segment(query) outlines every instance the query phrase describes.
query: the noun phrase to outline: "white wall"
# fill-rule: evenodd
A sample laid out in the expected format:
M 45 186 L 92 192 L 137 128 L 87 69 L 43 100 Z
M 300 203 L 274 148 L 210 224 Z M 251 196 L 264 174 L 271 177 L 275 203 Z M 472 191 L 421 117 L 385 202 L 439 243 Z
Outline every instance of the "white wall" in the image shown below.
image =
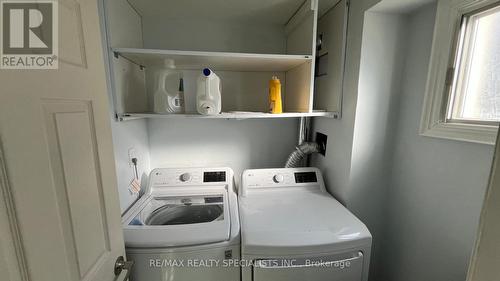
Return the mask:
M 385 201 L 391 181 L 390 172 L 393 144 L 393 133 L 398 112 L 397 108 L 400 94 L 401 69 L 403 65 L 406 46 L 404 38 L 406 30 L 405 18 L 401 15 L 392 15 L 367 12 L 364 18 L 364 27 L 362 41 L 361 60 L 358 89 L 358 97 L 356 108 L 350 172 L 350 184 L 348 200 L 349 208 L 356 210 L 363 218 L 373 235 L 372 276 L 377 276 L 380 265 L 386 254 L 382 246 L 386 222 L 385 217 Z M 370 200 L 366 200 L 366 194 L 370 194 Z
M 117 122 L 114 117 L 114 108 L 111 108 L 111 125 L 113 138 L 119 196 L 121 211 L 123 212 L 138 198 L 138 194 L 131 193 L 129 190 L 129 185 L 136 175 L 133 167 L 129 165 L 129 149 L 134 147 L 138 160 L 138 173 L 140 178 L 141 186 L 144 187 L 147 183 L 147 176 L 150 170 L 149 145 L 146 120 L 134 120 L 126 122 Z M 106 24 L 108 37 L 107 41 L 110 46 L 117 47 L 142 47 L 142 31 L 141 18 L 128 3 L 127 1 L 117 0 L 105 0 Z M 112 90 L 111 83 L 108 82 L 110 95 Z
M 147 122 L 144 118 L 143 120 L 135 120 L 124 122 L 118 122 L 112 119 L 112 129 L 117 176 L 120 206 L 123 213 L 140 195 L 129 191 L 129 185 L 135 177 L 134 167 L 129 164 L 129 149 L 134 148 L 136 157 L 138 158 L 138 173 L 140 180 L 141 188 L 145 188 L 150 170 L 149 138 L 147 130 Z
M 233 52 L 266 53 L 283 53 L 285 50 L 285 39 L 284 25 L 275 25 L 263 24 L 254 22 L 250 23 L 244 23 L 217 21 L 202 21 L 170 20 L 159 17 L 153 18 L 144 18 L 144 45 L 149 48 L 181 50 Z
M 228 166 L 234 169 L 236 180 L 239 181 L 239 175 L 244 169 L 257 168 L 284 167 L 288 154 L 294 150 L 298 136 L 298 120 L 294 118 L 290 119 L 231 120 L 187 119 L 179 119 L 170 120 L 152 119 L 148 120 L 148 126 L 151 163 L 151 168 L 163 167 Z M 156 48 L 190 50 L 248 52 L 281 53 L 285 52 L 285 40 L 284 25 L 241 22 L 205 21 L 195 21 L 169 20 L 159 17 L 143 18 L 144 47 L 149 48 Z M 273 73 L 244 73 L 252 79 L 241 79 L 241 73 L 221 73 L 223 88 L 223 110 L 245 109 L 242 104 L 247 104 L 251 106 L 248 110 L 266 110 L 268 82 Z M 193 77 L 198 76 L 192 72 L 184 72 L 186 80 L 185 90 L 187 110 L 192 112 L 195 108 L 195 90 Z M 246 91 L 245 99 L 234 99 L 240 95 L 230 95 L 238 91 Z
M 288 154 L 292 152 L 295 147 L 298 134 L 298 121 L 294 118 L 289 119 L 244 120 L 180 119 L 173 120 L 151 119 L 148 122 L 151 162 L 151 167 L 191 167 L 214 166 L 227 166 L 233 169 L 238 179 L 242 171 L 249 168 L 261 168 L 284 167 Z
M 493 152 L 492 146 L 424 137 L 417 135 L 423 101 L 432 40 L 435 11 L 435 5 L 428 5 L 414 13 L 408 18 L 409 28 L 406 34 L 408 45 L 407 56 L 403 73 L 402 88 L 399 107 L 400 113 L 397 119 L 391 187 L 387 200 L 389 206 L 388 217 L 389 224 L 384 247 L 392 258 L 386 260 L 387 280 L 405 280 L 409 281 L 434 280 L 450 281 L 465 280 L 469 259 L 474 243 L 481 209 L 488 180 Z
M 371 228 L 374 239 L 374 247 L 370 280 L 390 281 L 413 280 L 464 280 L 470 253 L 472 249 L 492 156 L 492 147 L 483 145 L 421 137 L 418 133 L 434 24 L 434 5 L 414 5 L 416 1 L 406 1 L 412 8 L 406 6 L 392 7 L 390 11 L 401 15 L 383 14 L 391 5 L 378 9 L 378 14 L 366 13 L 365 32 L 362 38 L 364 12 L 377 1 L 352 1 L 349 30 L 346 79 L 341 120 L 318 118 L 314 121 L 314 130 L 329 134 L 326 158 L 315 156 L 312 163 L 323 170 L 329 190 Z M 361 38 L 373 46 L 361 49 Z

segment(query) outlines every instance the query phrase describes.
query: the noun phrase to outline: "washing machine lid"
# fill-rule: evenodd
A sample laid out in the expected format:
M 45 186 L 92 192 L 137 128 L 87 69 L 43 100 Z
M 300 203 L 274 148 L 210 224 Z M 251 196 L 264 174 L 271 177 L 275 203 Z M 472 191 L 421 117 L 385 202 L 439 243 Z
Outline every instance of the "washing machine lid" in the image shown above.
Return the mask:
M 319 188 L 289 188 L 283 187 L 278 190 L 268 191 L 254 191 L 239 200 L 242 236 L 242 254 L 266 256 L 279 256 L 324 253 L 369 246 L 371 242 L 371 235 L 365 225 L 329 194 Z
M 133 210 L 127 213 L 124 223 L 124 235 L 126 247 L 144 247 L 148 248 L 155 247 L 185 246 L 220 242 L 229 240 L 230 232 L 230 219 L 228 198 L 226 188 L 222 186 L 218 188 L 214 187 L 201 191 L 195 188 L 191 189 L 171 189 L 168 193 L 160 192 L 153 192 L 134 206 Z

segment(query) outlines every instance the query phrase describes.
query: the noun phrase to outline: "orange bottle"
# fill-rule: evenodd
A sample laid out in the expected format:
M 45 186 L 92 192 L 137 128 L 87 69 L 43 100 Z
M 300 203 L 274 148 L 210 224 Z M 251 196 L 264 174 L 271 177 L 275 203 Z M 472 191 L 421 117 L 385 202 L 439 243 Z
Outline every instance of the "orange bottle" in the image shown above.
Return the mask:
M 279 114 L 283 112 L 282 109 L 281 88 L 281 84 L 279 79 L 275 76 L 273 76 L 271 80 L 269 82 L 269 112 L 275 114 Z

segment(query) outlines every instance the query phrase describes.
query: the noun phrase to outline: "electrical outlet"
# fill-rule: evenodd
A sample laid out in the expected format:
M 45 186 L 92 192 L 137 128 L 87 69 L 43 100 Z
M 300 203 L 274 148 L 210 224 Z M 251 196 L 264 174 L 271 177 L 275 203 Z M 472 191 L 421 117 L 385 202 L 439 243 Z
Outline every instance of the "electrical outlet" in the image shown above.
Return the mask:
M 128 149 L 128 162 L 130 167 L 133 167 L 134 165 L 132 161 L 133 158 L 137 158 L 137 156 L 136 151 L 134 147 L 132 147 Z
M 326 135 L 322 133 L 316 132 L 316 136 L 315 141 L 319 146 L 320 151 L 318 152 L 324 156 L 326 155 L 327 139 L 327 135 Z

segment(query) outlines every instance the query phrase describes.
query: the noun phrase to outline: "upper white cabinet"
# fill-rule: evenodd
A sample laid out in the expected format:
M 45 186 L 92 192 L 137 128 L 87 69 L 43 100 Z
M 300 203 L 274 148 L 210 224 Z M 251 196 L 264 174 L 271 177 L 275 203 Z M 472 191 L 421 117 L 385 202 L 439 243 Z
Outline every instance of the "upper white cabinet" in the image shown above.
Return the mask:
M 314 102 L 314 74 L 316 59 L 316 40 L 318 17 L 318 0 L 232 0 L 190 0 L 176 1 L 154 0 L 106 0 L 106 21 L 109 49 L 111 79 L 116 114 L 123 120 L 129 118 L 158 117 L 166 118 L 179 116 L 153 114 L 153 76 L 166 59 L 174 60 L 177 69 L 183 72 L 186 114 L 181 116 L 196 117 L 196 79 L 203 68 L 208 67 L 214 70 L 222 81 L 222 114 L 211 118 L 252 118 L 318 116 L 338 117 L 338 98 L 328 99 L 322 93 L 321 102 Z M 268 85 L 272 75 L 281 79 L 284 114 L 271 116 L 268 112 Z M 330 3 L 319 5 L 329 10 L 338 1 L 325 1 Z

